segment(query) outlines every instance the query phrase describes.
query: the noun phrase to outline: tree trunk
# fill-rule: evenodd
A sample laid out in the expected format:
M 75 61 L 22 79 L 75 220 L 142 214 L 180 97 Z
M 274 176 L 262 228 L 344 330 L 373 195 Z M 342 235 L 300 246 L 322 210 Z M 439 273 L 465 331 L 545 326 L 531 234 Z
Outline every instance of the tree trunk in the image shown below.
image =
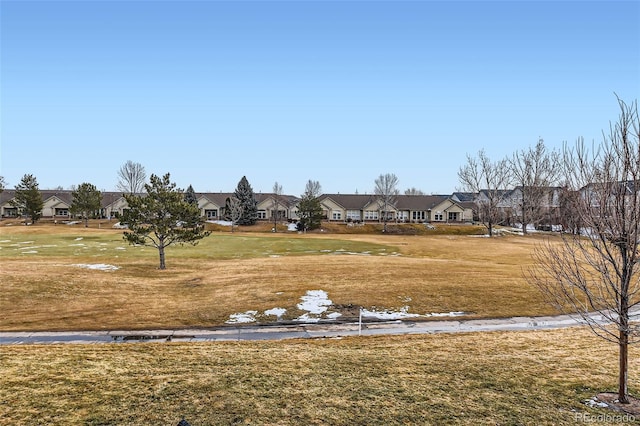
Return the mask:
M 629 403 L 628 396 L 627 380 L 628 372 L 628 332 L 625 330 L 620 330 L 619 353 L 619 380 L 618 399 L 620 403 Z
M 159 256 L 160 262 L 159 269 L 162 270 L 166 269 L 165 260 L 165 253 L 164 246 L 161 242 L 158 248 L 159 252 Z
M 524 200 L 524 193 L 523 191 L 522 211 L 522 227 L 523 235 L 527 235 L 527 219 L 526 210 L 527 206 L 525 201 Z

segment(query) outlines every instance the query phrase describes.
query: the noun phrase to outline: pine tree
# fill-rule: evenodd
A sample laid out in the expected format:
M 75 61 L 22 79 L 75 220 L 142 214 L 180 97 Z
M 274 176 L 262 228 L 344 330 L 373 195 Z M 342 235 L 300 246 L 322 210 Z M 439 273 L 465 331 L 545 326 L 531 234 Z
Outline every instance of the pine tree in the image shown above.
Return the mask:
M 185 202 L 186 202 L 192 205 L 197 205 L 198 203 L 196 194 L 191 184 L 189 186 L 185 192 L 184 196 Z
M 322 207 L 319 200 L 319 196 L 321 191 L 321 187 L 318 181 L 309 180 L 306 185 L 305 192 L 301 197 L 301 199 L 298 205 L 298 211 L 297 213 L 300 218 L 299 226 L 299 230 L 311 230 L 319 228 L 321 226 L 322 212 Z
M 85 227 L 88 227 L 88 220 L 91 215 L 95 214 L 95 212 L 100 210 L 102 201 L 102 194 L 95 186 L 89 183 L 81 183 L 76 190 L 72 191 L 73 200 L 69 210 L 73 214 L 80 214 L 85 222 Z
M 235 191 L 234 196 L 239 200 L 242 207 L 242 215 L 238 221 L 238 225 L 252 225 L 256 223 L 257 217 L 257 202 L 253 190 L 245 175 L 239 182 Z
M 203 221 L 198 207 L 185 202 L 183 191 L 177 188 L 175 183 L 170 182 L 170 176 L 167 172 L 162 178 L 152 174 L 150 178 L 150 184 L 145 184 L 146 194 L 141 195 L 129 194 L 123 194 L 129 208 L 125 213 L 122 222 L 129 228 L 124 234 L 124 239 L 133 245 L 141 245 L 158 248 L 160 263 L 159 269 L 165 269 L 165 248 L 171 245 L 188 243 L 195 246 L 200 239 L 210 235 L 210 231 L 205 231 Z
M 15 207 L 17 207 L 20 213 L 28 216 L 33 224 L 40 219 L 44 205 L 41 194 L 39 190 L 36 178 L 30 174 L 25 174 L 20 182 L 16 187 L 14 200 L 10 203 Z

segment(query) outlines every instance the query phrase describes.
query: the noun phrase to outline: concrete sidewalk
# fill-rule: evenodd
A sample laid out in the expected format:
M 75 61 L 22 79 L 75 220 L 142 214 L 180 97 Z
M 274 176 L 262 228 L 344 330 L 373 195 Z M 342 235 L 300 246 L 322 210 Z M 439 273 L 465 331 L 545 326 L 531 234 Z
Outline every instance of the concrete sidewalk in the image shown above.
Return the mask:
M 247 341 L 252 340 L 279 340 L 301 338 L 335 338 L 349 336 L 359 336 L 423 334 L 501 331 L 518 331 L 563 328 L 585 325 L 585 321 L 567 315 L 542 317 L 518 317 L 502 319 L 492 319 L 432 321 L 399 321 L 352 323 L 323 323 L 280 325 L 227 326 L 208 329 L 150 330 L 75 331 L 63 332 L 0 332 L 0 344 L 87 344 L 110 343 L 157 342 Z M 600 316 L 594 314 L 593 319 L 602 323 L 607 322 Z

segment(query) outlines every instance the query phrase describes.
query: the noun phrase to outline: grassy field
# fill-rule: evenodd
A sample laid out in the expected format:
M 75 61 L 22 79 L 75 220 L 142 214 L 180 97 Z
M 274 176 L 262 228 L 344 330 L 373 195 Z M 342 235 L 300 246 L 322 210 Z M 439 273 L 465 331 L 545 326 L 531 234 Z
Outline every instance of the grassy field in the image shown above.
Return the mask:
M 385 425 L 389 424 L 542 425 L 633 423 L 613 412 L 584 404 L 601 391 L 616 391 L 617 348 L 592 336 L 585 328 L 548 331 L 378 337 L 265 342 L 176 343 L 121 343 L 117 344 L 0 346 L 0 425 L 175 425 L 183 417 L 193 425 L 261 424 L 276 425 Z M 430 234 L 408 228 L 390 234 L 351 232 L 344 227 L 306 235 L 279 233 L 217 231 L 196 247 L 171 247 L 168 251 L 168 270 L 158 271 L 155 249 L 126 246 L 119 231 L 95 222 L 90 228 L 50 224 L 0 227 L 0 330 L 115 329 L 201 327 L 222 325 L 232 313 L 286 307 L 288 320 L 302 313 L 296 306 L 307 290 L 325 289 L 337 310 L 347 305 L 395 309 L 405 306 L 417 313 L 464 311 L 474 318 L 553 313 L 521 276 L 531 261 L 530 254 L 539 237 L 476 238 L 477 229 L 460 227 L 439 228 Z M 640 388 L 637 347 L 630 350 L 630 391 L 634 395 Z M 114 266 L 115 270 L 87 269 L 87 265 Z M 274 321 L 274 317 L 257 315 L 258 322 Z
M 617 413 L 587 406 L 584 402 L 603 390 L 616 390 L 616 348 L 594 337 L 585 329 L 552 331 L 410 336 L 269 342 L 207 343 L 146 343 L 85 345 L 0 346 L 0 424 L 13 425 L 175 425 L 184 416 L 193 426 L 238 424 L 269 425 L 393 425 L 400 424 L 451 425 L 562 425 L 583 424 L 586 418 L 590 424 L 620 424 L 604 416 Z M 638 390 L 638 348 L 633 348 L 630 355 L 630 387 L 632 393 Z
M 208 327 L 224 324 L 232 314 L 255 309 L 259 323 L 274 321 L 275 317 L 262 314 L 266 309 L 281 308 L 288 310 L 282 320 L 293 320 L 303 313 L 297 306 L 308 290 L 324 290 L 334 305 L 328 312 L 340 312 L 347 316 L 360 306 L 373 310 L 407 309 L 410 313 L 426 314 L 464 311 L 469 318 L 505 317 L 517 315 L 544 315 L 554 313 L 522 278 L 522 269 L 531 262 L 530 254 L 537 237 L 509 236 L 491 239 L 457 234 L 476 231 L 471 227 L 449 227 L 450 233 L 440 231 L 438 235 L 404 235 L 321 233 L 302 235 L 295 233 L 215 232 L 196 246 L 170 247 L 167 251 L 167 270 L 157 270 L 157 249 L 129 246 L 122 239 L 122 231 L 95 224 L 90 228 L 62 225 L 0 226 L 0 282 L 4 283 L 0 303 L 0 330 L 140 329 L 149 328 Z M 93 265 L 106 265 L 117 270 L 87 269 Z

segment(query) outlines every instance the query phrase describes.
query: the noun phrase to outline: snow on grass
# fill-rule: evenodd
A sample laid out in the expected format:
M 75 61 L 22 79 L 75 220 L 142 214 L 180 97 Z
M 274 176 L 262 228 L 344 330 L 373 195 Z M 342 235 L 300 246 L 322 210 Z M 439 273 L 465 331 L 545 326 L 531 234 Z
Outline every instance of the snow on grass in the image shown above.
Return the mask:
M 205 222 L 224 226 L 232 226 L 232 222 L 231 221 L 217 220 L 208 220 Z
M 423 315 L 415 313 L 409 313 L 409 306 L 403 306 L 399 311 L 387 310 L 372 310 L 362 309 L 362 316 L 365 317 L 374 318 L 384 320 L 394 320 L 410 318 L 429 317 L 454 317 L 467 315 L 466 313 L 461 311 L 457 311 L 442 313 L 432 313 Z
M 296 318 L 296 321 L 305 322 L 317 322 L 321 319 L 321 315 L 325 313 L 332 304 L 332 302 L 328 297 L 327 291 L 319 290 L 308 290 L 306 294 L 301 297 L 301 301 L 297 306 L 298 309 L 306 311 L 308 312 Z M 334 313 L 327 315 L 327 318 L 334 319 L 341 315 L 338 313 Z
M 35 250 L 30 250 L 28 251 L 23 251 L 20 253 L 25 254 L 36 254 L 39 252 Z
M 255 316 L 258 312 L 254 310 L 250 310 L 243 313 L 239 313 L 231 314 L 229 319 L 225 323 L 229 324 L 250 323 L 257 321 L 256 320 Z
M 308 290 L 306 295 L 301 297 L 301 302 L 297 305 L 298 309 L 307 311 L 310 313 L 318 315 L 326 311 L 328 307 L 332 305 L 332 301 L 328 297 L 327 291 L 319 290 Z
M 433 313 L 425 315 L 425 316 L 430 317 L 454 317 L 467 315 L 467 313 L 462 311 L 452 311 L 454 312 L 440 313 Z
M 264 315 L 271 316 L 275 316 L 279 319 L 285 314 L 287 310 L 283 308 L 274 308 L 264 311 Z
M 401 308 L 400 307 L 400 311 L 394 311 L 388 310 L 380 311 L 374 310 L 362 309 L 362 317 L 372 317 L 377 319 L 386 320 L 399 319 L 420 317 L 420 314 L 410 313 L 408 311 L 410 306 L 405 306 Z
M 327 292 L 322 290 L 308 290 L 304 296 L 301 296 L 301 302 L 296 305 L 297 309 L 307 312 L 294 319 L 294 321 L 308 323 L 316 323 L 322 320 L 335 320 L 343 314 L 336 312 L 327 312 L 333 303 L 329 298 Z M 467 313 L 460 311 L 455 311 L 439 313 L 436 312 L 428 314 L 409 313 L 410 308 L 407 304 L 398 310 L 374 310 L 362 309 L 361 312 L 362 317 L 373 318 L 381 320 L 400 320 L 409 318 L 442 317 L 454 317 L 467 315 Z M 232 313 L 226 323 L 229 324 L 250 323 L 255 322 L 258 311 L 251 310 L 243 313 Z M 279 320 L 284 316 L 287 311 L 285 308 L 274 308 L 263 311 L 263 315 L 268 316 L 274 316 Z M 399 298 L 405 302 L 411 301 L 411 298 L 406 296 L 399 296 Z
M 117 270 L 121 268 L 118 267 L 113 265 L 105 264 L 74 264 L 71 266 L 88 269 L 94 270 L 111 271 Z

